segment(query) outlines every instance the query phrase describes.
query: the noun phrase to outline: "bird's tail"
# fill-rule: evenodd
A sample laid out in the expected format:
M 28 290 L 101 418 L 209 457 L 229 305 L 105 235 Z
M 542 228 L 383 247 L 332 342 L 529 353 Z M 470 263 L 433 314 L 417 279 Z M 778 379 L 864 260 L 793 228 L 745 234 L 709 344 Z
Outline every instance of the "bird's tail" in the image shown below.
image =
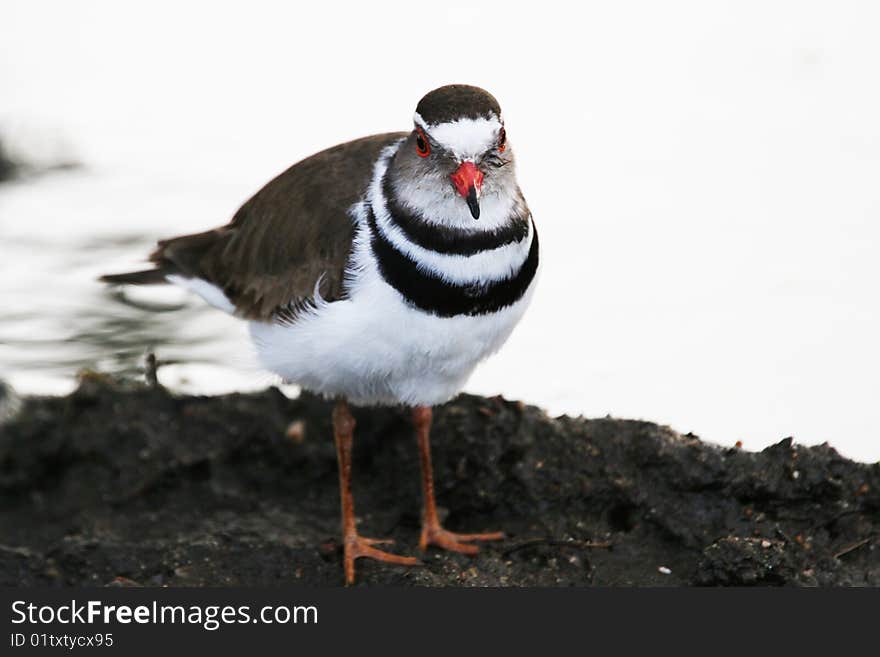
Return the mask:
M 153 269 L 116 274 L 111 274 L 100 276 L 98 280 L 105 283 L 114 284 L 131 284 L 138 285 L 163 284 L 168 282 L 166 278 L 168 272 L 158 268 Z

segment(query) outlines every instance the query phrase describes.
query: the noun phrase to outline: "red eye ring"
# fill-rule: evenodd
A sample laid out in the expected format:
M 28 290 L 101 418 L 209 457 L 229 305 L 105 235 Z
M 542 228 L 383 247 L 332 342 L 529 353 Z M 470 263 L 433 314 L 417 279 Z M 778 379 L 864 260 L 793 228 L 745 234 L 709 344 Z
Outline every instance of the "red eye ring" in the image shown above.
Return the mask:
M 506 148 L 506 141 L 507 143 L 506 134 L 506 130 L 503 126 L 499 133 L 498 144 L 498 148 L 497 146 L 499 152 L 504 152 Z
M 423 158 L 428 156 L 431 150 L 429 142 L 421 128 L 416 128 L 416 154 Z

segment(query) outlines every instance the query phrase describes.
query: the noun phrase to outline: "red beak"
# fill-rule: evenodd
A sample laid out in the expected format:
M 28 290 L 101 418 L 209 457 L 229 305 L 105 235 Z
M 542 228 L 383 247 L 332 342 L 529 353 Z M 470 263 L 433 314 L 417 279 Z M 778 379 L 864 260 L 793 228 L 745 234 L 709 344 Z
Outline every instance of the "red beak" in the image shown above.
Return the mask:
M 457 170 L 450 176 L 456 189 L 459 193 L 467 202 L 472 215 L 474 219 L 478 219 L 480 214 L 480 209 L 478 200 L 483 181 L 484 175 L 475 165 L 473 162 L 466 161 L 461 163 Z

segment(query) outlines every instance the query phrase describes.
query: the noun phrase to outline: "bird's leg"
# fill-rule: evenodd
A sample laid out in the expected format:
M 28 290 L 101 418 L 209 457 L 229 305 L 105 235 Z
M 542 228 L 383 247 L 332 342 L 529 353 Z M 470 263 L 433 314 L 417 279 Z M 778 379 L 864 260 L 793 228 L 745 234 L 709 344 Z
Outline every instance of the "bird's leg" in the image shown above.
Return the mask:
M 431 544 L 449 550 L 473 555 L 479 551 L 478 546 L 467 544 L 472 541 L 501 540 L 505 535 L 501 532 L 470 534 L 460 534 L 448 531 L 441 526 L 437 513 L 434 490 L 433 475 L 429 438 L 432 418 L 432 408 L 427 406 L 418 406 L 413 409 L 413 418 L 419 446 L 424 504 L 420 545 L 422 552 Z
M 372 545 L 394 543 L 391 539 L 383 540 L 366 538 L 358 535 L 355 520 L 353 497 L 351 491 L 352 447 L 355 422 L 344 399 L 339 399 L 336 404 L 332 416 L 338 460 L 344 548 L 344 567 L 346 584 L 353 584 L 355 577 L 354 560 L 360 557 L 367 557 L 385 562 L 404 565 L 416 565 L 421 562 L 415 558 L 391 554 L 372 547 Z

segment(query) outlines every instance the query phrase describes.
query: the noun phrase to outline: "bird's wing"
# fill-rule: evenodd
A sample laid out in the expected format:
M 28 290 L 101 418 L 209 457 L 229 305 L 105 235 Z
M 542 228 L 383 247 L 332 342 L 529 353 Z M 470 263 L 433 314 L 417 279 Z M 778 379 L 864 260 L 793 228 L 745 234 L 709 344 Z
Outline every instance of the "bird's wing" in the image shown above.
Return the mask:
M 316 288 L 326 301 L 338 300 L 343 294 L 344 274 L 351 250 L 354 228 L 349 212 L 351 206 L 363 197 L 370 180 L 374 164 L 383 148 L 403 136 L 400 132 L 362 138 L 325 150 L 295 164 L 268 183 L 239 209 L 229 224 L 214 230 L 161 241 L 150 258 L 159 274 L 202 279 L 220 288 L 234 306 L 236 314 L 248 318 L 265 320 L 288 308 L 295 308 L 313 298 Z M 148 280 L 125 280 L 124 276 L 105 277 L 112 282 L 152 282 L 150 271 L 131 274 Z

